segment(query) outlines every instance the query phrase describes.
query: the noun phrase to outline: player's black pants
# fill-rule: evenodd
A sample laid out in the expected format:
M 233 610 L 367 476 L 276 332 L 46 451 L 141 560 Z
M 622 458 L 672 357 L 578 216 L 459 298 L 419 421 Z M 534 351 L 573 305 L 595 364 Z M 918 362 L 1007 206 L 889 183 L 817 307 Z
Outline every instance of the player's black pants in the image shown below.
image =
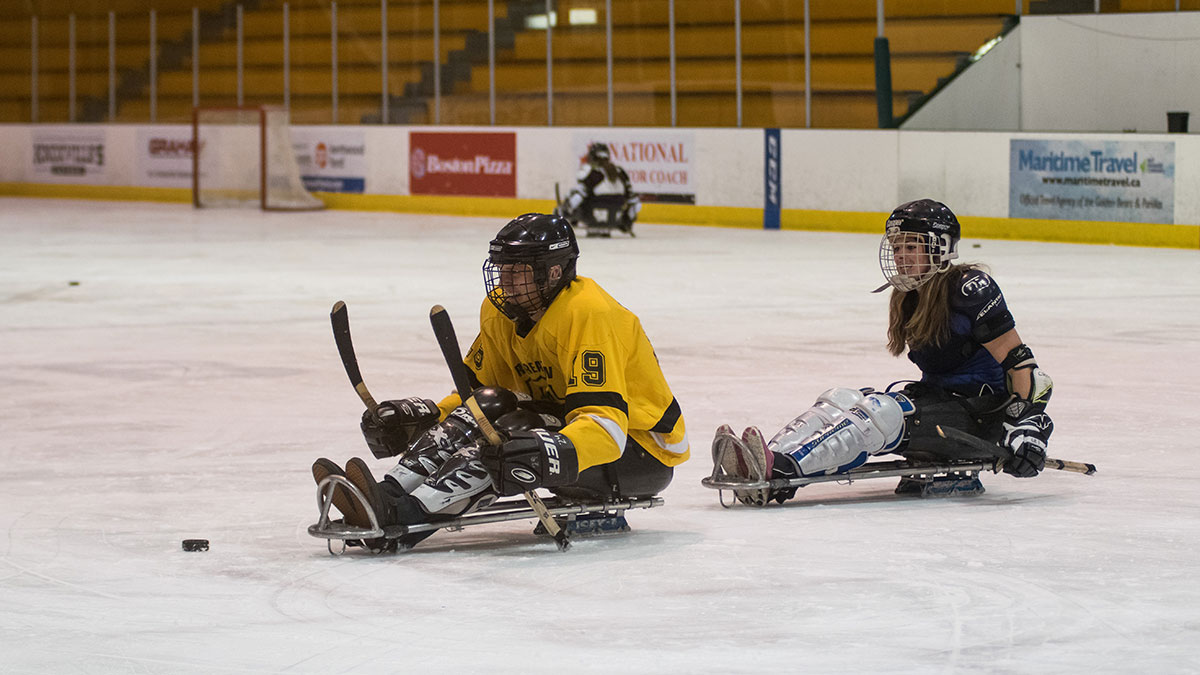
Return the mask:
M 578 218 L 588 230 L 589 236 L 595 231 L 597 232 L 612 229 L 623 231 L 628 231 L 631 224 L 625 216 L 624 211 L 627 201 L 624 195 L 613 194 L 587 196 L 578 209 Z
M 994 459 L 993 455 L 942 437 L 937 432 L 937 426 L 955 428 L 991 442 L 1000 442 L 1003 437 L 1003 407 L 1008 398 L 1007 394 L 988 394 L 970 397 L 923 383 L 912 383 L 902 391 L 914 402 L 915 413 L 906 418 L 906 440 L 897 452 L 911 459 L 935 461 L 948 459 L 959 460 Z
M 663 464 L 638 444 L 631 437 L 627 437 L 627 443 L 621 458 L 613 462 L 589 468 L 580 473 L 578 481 L 571 485 L 551 489 L 555 494 L 567 499 L 582 500 L 603 500 L 653 496 L 665 489 L 673 478 L 673 468 Z

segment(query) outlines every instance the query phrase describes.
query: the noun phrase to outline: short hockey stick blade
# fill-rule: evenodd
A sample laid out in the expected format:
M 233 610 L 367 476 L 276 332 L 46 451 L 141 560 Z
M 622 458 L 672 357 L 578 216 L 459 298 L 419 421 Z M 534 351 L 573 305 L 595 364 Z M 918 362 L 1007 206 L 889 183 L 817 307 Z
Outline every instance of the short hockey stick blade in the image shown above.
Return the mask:
M 975 448 L 987 451 L 995 455 L 1002 461 L 1012 454 L 1009 451 L 998 444 L 990 443 L 971 434 L 954 428 L 937 426 L 937 431 L 941 437 L 960 442 Z M 1097 470 L 1095 464 L 1047 458 L 1044 463 L 1046 468 L 1090 475 L 1095 474 Z
M 374 410 L 379 406 L 371 395 L 363 381 L 359 368 L 350 333 L 348 313 L 345 303 L 339 300 L 334 304 L 330 314 L 330 318 L 337 348 L 347 374 L 357 394 L 369 410 Z
M 445 308 L 436 304 L 430 311 L 430 320 L 438 342 L 464 404 L 474 417 L 487 442 L 493 446 L 502 444 L 502 438 L 492 425 L 471 393 L 466 366 L 463 362 L 452 322 Z M 549 513 L 541 499 L 531 491 L 524 491 L 523 496 L 537 514 L 542 525 L 555 539 L 559 551 L 566 551 L 571 545 L 566 533 Z

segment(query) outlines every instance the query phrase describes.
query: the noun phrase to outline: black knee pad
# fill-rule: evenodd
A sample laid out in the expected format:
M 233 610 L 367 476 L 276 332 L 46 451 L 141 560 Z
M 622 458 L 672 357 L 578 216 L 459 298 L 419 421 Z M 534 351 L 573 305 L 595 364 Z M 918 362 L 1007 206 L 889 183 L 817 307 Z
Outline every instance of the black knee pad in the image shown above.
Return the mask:
M 472 393 L 480 408 L 489 421 L 495 423 L 504 415 L 517 409 L 519 402 L 517 395 L 511 391 L 500 387 L 483 387 Z
M 591 467 L 581 472 L 577 481 L 571 485 L 555 488 L 551 491 L 561 497 L 574 500 L 601 500 L 651 497 L 665 489 L 672 481 L 674 469 L 663 464 L 629 437 L 622 457 L 608 464 Z

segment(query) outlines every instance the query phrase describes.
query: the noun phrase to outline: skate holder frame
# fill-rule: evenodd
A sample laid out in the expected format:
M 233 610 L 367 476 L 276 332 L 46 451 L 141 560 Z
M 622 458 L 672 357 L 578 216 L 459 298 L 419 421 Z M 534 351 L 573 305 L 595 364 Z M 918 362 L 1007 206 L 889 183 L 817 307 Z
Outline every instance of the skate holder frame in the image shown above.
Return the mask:
M 308 527 L 308 533 L 313 537 L 326 539 L 330 553 L 336 555 L 343 553 L 348 542 L 381 539 L 397 539 L 406 535 L 441 529 L 456 531 L 475 525 L 516 520 L 537 519 L 538 515 L 524 499 L 498 501 L 466 515 L 440 521 L 406 525 L 380 526 L 377 516 L 362 492 L 344 476 L 330 475 L 318 482 L 317 493 L 319 516 L 318 522 Z M 599 514 L 623 515 L 626 510 L 655 508 L 664 504 L 663 497 L 653 496 L 592 503 L 568 503 L 555 498 L 545 500 L 548 512 L 558 521 L 571 520 L 580 515 Z M 333 492 L 339 486 L 344 487 L 367 513 L 371 527 L 357 527 L 329 518 Z M 343 544 L 341 551 L 334 551 L 333 540 L 341 540 Z

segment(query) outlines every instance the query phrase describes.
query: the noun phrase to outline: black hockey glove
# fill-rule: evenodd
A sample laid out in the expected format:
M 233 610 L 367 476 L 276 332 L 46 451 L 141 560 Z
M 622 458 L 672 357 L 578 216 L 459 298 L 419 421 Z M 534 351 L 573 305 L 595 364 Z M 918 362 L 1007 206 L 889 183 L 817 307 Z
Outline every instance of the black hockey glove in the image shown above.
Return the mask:
M 373 411 L 364 411 L 360 426 L 367 444 L 373 455 L 380 459 L 395 456 L 403 452 L 416 435 L 436 424 L 441 416 L 437 406 L 432 400 L 411 397 L 400 400 L 384 401 Z
M 1004 423 L 1005 434 L 1004 443 L 1012 452 L 1012 457 L 1005 462 L 1003 469 L 1006 473 L 1019 477 L 1035 477 L 1045 466 L 1047 442 L 1053 430 L 1053 422 L 1045 412 L 1038 412 L 1015 421 L 1008 421 Z
M 541 487 L 552 487 L 570 484 L 578 480 L 578 460 L 575 448 L 570 439 L 560 433 L 537 429 L 530 431 L 513 431 L 501 445 L 484 447 L 480 458 L 491 476 L 497 492 L 502 496 L 514 495 Z

